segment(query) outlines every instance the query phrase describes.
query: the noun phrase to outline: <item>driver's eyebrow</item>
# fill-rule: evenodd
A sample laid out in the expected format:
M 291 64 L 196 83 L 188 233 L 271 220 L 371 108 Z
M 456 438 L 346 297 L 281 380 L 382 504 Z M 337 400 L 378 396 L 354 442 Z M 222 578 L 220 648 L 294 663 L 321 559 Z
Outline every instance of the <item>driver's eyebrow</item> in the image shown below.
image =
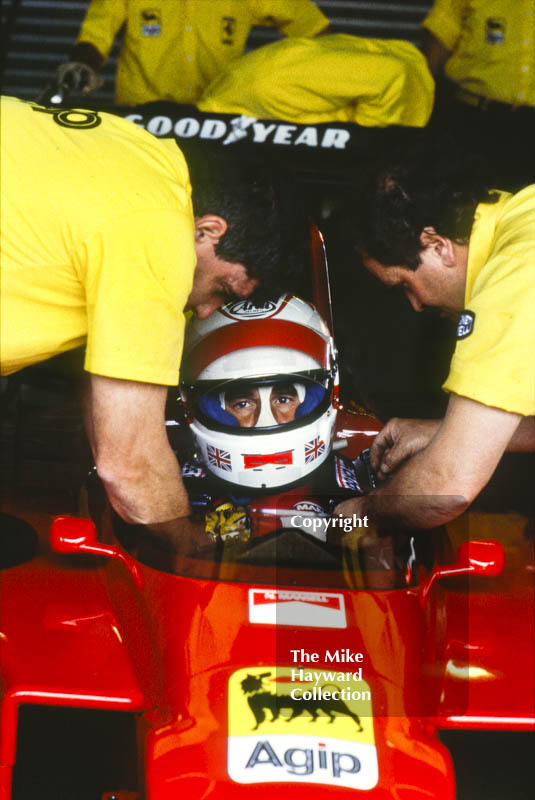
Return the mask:
M 285 384 L 283 385 L 275 385 L 272 391 L 273 393 L 289 395 L 297 396 L 297 393 L 294 387 L 290 384 Z
M 251 398 L 255 397 L 255 392 L 254 388 L 245 388 L 242 390 L 231 393 L 227 393 L 225 397 L 226 402 L 231 402 L 241 398 Z

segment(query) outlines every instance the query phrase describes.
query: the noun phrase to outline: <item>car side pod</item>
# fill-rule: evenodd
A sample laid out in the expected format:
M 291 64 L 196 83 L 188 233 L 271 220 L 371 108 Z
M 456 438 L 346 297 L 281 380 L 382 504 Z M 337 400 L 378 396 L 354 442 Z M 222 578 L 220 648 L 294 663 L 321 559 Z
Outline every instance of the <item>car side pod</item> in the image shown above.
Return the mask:
M 59 554 L 90 554 L 119 560 L 123 563 L 131 575 L 137 588 L 141 590 L 144 585 L 143 575 L 135 559 L 122 551 L 116 546 L 104 544 L 98 541 L 96 527 L 91 519 L 68 516 L 58 516 L 52 523 L 50 530 L 50 542 L 52 550 Z
M 495 540 L 464 541 L 460 546 L 455 564 L 435 567 L 426 581 L 420 585 L 418 593 L 419 604 L 423 610 L 426 606 L 431 589 L 438 579 L 449 577 L 457 577 L 465 575 L 475 575 L 493 577 L 499 575 L 503 571 L 505 563 L 505 553 L 501 544 Z

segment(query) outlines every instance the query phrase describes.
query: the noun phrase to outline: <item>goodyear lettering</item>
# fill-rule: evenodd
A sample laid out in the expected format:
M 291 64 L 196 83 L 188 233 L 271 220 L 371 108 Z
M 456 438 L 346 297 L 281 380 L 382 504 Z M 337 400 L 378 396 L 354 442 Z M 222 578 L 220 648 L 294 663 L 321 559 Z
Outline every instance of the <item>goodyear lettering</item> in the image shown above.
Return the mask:
M 196 137 L 213 140 L 219 140 L 228 145 L 240 140 L 247 139 L 255 143 L 270 143 L 286 147 L 299 146 L 327 149 L 345 149 L 351 137 L 350 131 L 344 129 L 331 127 L 320 130 L 313 126 L 301 126 L 282 123 L 268 123 L 246 118 L 239 118 L 240 126 L 215 118 L 197 119 L 193 117 L 184 117 L 176 121 L 165 115 L 158 115 L 147 120 L 140 113 L 134 113 L 125 117 L 156 136 L 166 136 L 172 133 L 179 138 L 192 138 Z
M 147 125 L 147 131 L 156 136 L 165 136 L 171 132 L 173 127 L 171 119 L 165 116 L 157 116 L 152 118 Z
M 209 139 L 217 139 L 222 137 L 226 132 L 227 125 L 222 120 L 212 119 L 208 119 L 203 122 L 200 132 L 200 138 Z
M 287 145 L 292 144 L 292 139 L 293 133 L 297 130 L 297 126 L 293 125 L 278 125 L 274 135 L 273 140 L 275 144 L 282 144 Z
M 318 133 L 315 127 L 307 127 L 295 138 L 295 144 L 300 145 L 304 144 L 313 147 L 318 147 Z
M 200 130 L 200 124 L 198 120 L 194 118 L 184 118 L 176 123 L 174 127 L 174 132 L 177 137 L 191 138 L 197 135 Z
M 266 141 L 271 134 L 275 131 L 276 127 L 275 123 L 267 125 L 258 121 L 253 124 L 253 132 L 254 134 L 253 141 L 262 143 Z
M 317 749 L 292 747 L 285 750 L 278 755 L 273 745 L 267 740 L 260 740 L 256 744 L 246 764 L 246 769 L 253 769 L 259 765 L 270 765 L 276 768 L 283 768 L 288 773 L 294 775 L 312 775 L 317 770 L 329 770 L 333 778 L 340 778 L 345 774 L 357 774 L 361 768 L 361 761 L 351 753 L 334 751 L 329 752 L 324 744 L 318 744 Z

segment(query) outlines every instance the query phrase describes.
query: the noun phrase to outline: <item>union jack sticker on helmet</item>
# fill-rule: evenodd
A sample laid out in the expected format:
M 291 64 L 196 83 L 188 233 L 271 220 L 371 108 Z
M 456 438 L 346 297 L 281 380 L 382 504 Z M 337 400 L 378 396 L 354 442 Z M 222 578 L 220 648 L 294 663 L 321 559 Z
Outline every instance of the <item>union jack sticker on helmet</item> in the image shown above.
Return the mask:
M 232 462 L 230 452 L 225 450 L 220 449 L 211 445 L 208 445 L 207 450 L 207 454 L 209 463 L 214 466 L 225 471 L 232 471 Z
M 317 437 L 311 441 L 307 442 L 304 446 L 305 450 L 305 463 L 309 463 L 317 459 L 321 455 L 325 452 L 325 442 L 319 437 Z

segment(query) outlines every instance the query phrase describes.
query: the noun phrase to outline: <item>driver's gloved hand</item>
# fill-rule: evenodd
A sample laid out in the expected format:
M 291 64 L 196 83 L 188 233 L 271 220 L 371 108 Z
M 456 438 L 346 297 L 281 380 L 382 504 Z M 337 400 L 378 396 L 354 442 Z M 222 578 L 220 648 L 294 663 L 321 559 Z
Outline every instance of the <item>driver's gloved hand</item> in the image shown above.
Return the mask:
M 242 506 L 237 506 L 229 502 L 224 502 L 219 504 L 212 510 L 206 513 L 205 522 L 205 529 L 212 541 L 231 539 L 235 538 L 244 541 L 249 540 L 251 533 L 250 523 L 246 509 Z
M 84 63 L 76 61 L 70 61 L 58 66 L 56 73 L 56 78 L 58 85 L 65 85 L 75 92 L 83 94 L 87 94 L 101 87 L 104 81 L 96 71 L 91 67 Z

